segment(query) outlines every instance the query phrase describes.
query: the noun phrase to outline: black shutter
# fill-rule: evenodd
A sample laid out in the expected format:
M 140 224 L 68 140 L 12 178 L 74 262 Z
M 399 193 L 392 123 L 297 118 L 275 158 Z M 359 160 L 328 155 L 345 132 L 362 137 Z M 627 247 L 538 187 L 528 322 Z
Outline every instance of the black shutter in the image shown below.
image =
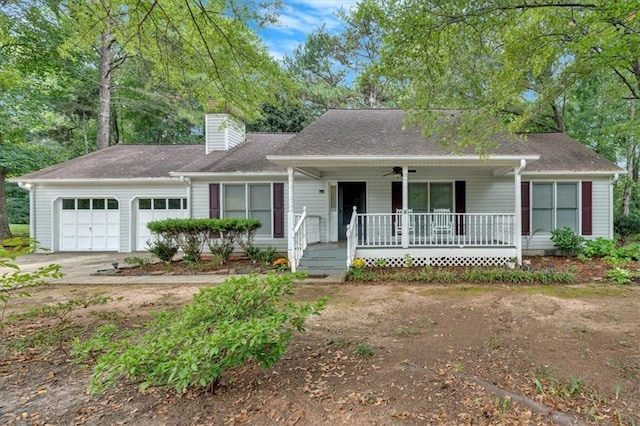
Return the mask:
M 582 200 L 581 204 L 582 210 L 582 235 L 592 235 L 593 232 L 592 227 L 592 182 L 586 181 L 582 183 Z
M 220 218 L 220 183 L 213 183 L 209 185 L 209 218 Z
M 521 229 L 522 235 L 530 235 L 530 210 L 531 212 L 530 203 L 530 182 L 521 182 L 521 221 L 522 219 Z
M 284 238 L 284 183 L 274 183 L 273 186 L 273 238 Z
M 459 213 L 462 214 L 466 213 L 466 181 L 455 181 L 455 213 Z M 455 226 L 456 235 L 463 235 L 465 230 L 464 215 L 456 215 L 456 219 Z

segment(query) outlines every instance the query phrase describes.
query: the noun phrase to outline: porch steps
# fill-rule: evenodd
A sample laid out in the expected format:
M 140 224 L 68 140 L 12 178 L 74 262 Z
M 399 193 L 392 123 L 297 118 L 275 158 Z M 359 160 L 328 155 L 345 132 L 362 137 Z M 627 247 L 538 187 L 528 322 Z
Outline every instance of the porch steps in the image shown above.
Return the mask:
M 344 275 L 346 268 L 346 264 L 347 252 L 345 244 L 332 244 L 322 243 L 308 246 L 304 253 L 299 265 L 298 270 L 307 272 L 310 276 L 327 275 Z

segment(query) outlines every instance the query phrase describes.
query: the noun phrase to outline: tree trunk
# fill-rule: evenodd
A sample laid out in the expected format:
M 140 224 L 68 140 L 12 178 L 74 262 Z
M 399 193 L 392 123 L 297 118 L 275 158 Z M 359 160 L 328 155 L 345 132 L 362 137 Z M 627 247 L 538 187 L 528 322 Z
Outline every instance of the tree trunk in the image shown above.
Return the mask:
M 5 168 L 0 167 L 0 242 L 5 239 L 12 237 L 9 226 L 9 221 L 8 217 L 7 204 L 5 184 L 5 180 L 7 176 L 7 173 Z M 2 149 L 3 136 L 0 131 L 0 149 Z
M 634 137 L 629 135 L 630 140 L 627 141 L 627 155 L 626 162 L 628 179 L 625 185 L 622 203 L 622 212 L 623 216 L 628 216 L 631 211 L 631 206 L 634 196 L 636 185 L 638 181 L 638 148 Z M 635 102 L 631 100 L 630 109 L 631 107 L 630 115 L 632 122 L 635 118 Z
M 5 184 L 6 174 L 4 169 L 0 169 L 0 241 L 12 237 L 9 226 L 8 214 L 7 207 L 7 202 L 5 188 Z
M 97 150 L 109 147 L 110 127 L 111 123 L 110 116 L 111 92 L 111 54 L 112 38 L 110 28 L 110 23 L 107 21 L 105 28 L 102 33 L 101 40 L 101 44 L 99 49 L 100 55 L 99 73 L 100 75 L 99 98 L 99 108 L 97 124 L 98 128 L 97 141 Z

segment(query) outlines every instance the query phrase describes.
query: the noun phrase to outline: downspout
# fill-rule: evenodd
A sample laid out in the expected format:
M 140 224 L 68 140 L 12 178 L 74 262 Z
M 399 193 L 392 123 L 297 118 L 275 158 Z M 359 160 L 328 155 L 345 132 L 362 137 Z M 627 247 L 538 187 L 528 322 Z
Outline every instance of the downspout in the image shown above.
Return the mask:
M 18 185 L 20 188 L 29 192 L 29 230 L 30 238 L 36 238 L 35 204 L 35 188 L 32 183 L 27 183 L 19 180 Z
M 187 193 L 186 195 L 187 201 L 188 217 L 191 218 L 192 216 L 192 206 L 191 202 L 192 198 L 192 191 L 191 178 L 181 175 L 180 178 L 181 182 L 185 184 L 187 187 Z
M 526 159 L 520 159 L 520 165 L 514 168 L 515 201 L 515 210 L 514 239 L 516 247 L 517 264 L 522 264 L 522 237 L 521 233 L 522 225 L 522 203 L 521 180 L 521 172 L 526 166 Z
M 296 272 L 297 267 L 294 260 L 294 249 L 295 241 L 293 232 L 296 224 L 294 222 L 294 171 L 293 167 L 287 167 L 288 179 L 288 216 L 287 214 L 288 224 L 287 240 L 288 248 L 287 253 L 292 272 Z
M 609 234 L 608 238 L 613 240 L 614 236 L 613 226 L 615 220 L 614 217 L 614 202 L 613 198 L 614 188 L 615 183 L 619 180 L 619 174 L 615 173 L 610 181 L 609 194 L 609 205 L 610 225 L 608 230 Z

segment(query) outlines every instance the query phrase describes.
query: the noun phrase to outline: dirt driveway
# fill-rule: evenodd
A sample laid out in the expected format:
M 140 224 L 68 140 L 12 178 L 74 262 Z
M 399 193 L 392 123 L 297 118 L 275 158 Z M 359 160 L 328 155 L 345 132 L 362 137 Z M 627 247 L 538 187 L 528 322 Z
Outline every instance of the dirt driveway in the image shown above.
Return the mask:
M 14 342 L 0 349 L 0 423 L 25 425 L 54 424 L 166 424 L 170 425 L 213 424 L 383 424 L 551 424 L 551 414 L 540 412 L 540 407 L 556 412 L 559 423 L 564 419 L 592 424 L 640 424 L 640 288 L 605 285 L 508 287 L 403 285 L 386 283 L 373 285 L 300 285 L 295 297 L 306 300 L 328 295 L 329 303 L 321 316 L 310 318 L 306 333 L 296 335 L 285 357 L 271 370 L 264 371 L 252 365 L 225 374 L 223 385 L 214 396 L 197 390 L 180 395 L 166 389 L 152 389 L 140 394 L 134 384 L 122 384 L 94 397 L 87 393 L 90 370 L 71 364 L 63 351 L 45 347 L 27 338 L 48 327 L 46 321 L 37 318 L 10 325 L 0 331 L 1 343 Z M 78 286 L 47 286 L 13 308 L 20 311 L 96 293 L 110 294 L 114 300 L 105 306 L 77 310 L 73 321 L 88 328 L 111 321 L 130 328 L 144 321 L 150 311 L 175 307 L 189 300 L 199 285 L 158 285 Z

